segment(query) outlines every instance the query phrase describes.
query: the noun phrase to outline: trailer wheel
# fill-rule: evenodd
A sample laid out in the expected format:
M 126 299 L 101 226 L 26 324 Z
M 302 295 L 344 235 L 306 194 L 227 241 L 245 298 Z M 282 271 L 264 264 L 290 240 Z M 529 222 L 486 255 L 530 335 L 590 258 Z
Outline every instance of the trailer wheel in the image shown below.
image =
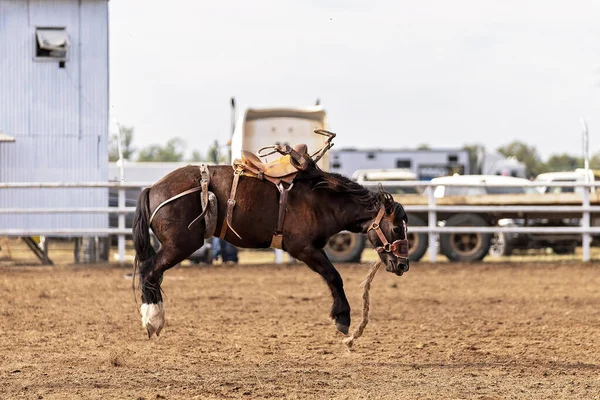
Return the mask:
M 440 235 L 440 250 L 450 261 L 463 262 L 469 262 L 482 260 L 487 255 L 491 245 L 492 234 L 484 233 L 471 232 L 467 233 L 448 233 Z M 475 214 L 457 214 L 450 217 L 446 222 L 446 226 L 468 226 L 485 227 L 489 225 L 483 217 Z
M 511 255 L 513 251 L 513 247 L 509 242 L 505 233 L 501 232 L 495 232 L 492 237 L 491 244 L 489 252 L 489 255 L 493 257 L 498 257 L 507 256 Z
M 348 232 L 342 232 L 332 236 L 325 247 L 325 251 L 331 262 L 360 262 L 362 252 L 365 246 L 366 237 L 365 235 Z
M 427 233 L 422 232 L 418 233 L 410 233 L 410 226 L 428 226 L 423 220 L 416 216 L 408 213 L 408 231 L 409 253 L 409 261 L 419 261 L 423 257 L 426 252 L 428 248 L 428 237 Z

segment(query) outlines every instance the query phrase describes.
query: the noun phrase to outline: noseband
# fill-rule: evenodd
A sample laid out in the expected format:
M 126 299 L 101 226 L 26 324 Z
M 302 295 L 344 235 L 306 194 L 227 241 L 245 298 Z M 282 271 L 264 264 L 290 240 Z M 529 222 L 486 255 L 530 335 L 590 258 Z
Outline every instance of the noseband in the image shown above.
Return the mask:
M 385 207 L 382 206 L 379 211 L 375 219 L 367 231 L 374 230 L 382 242 L 383 245 L 379 247 L 376 247 L 376 251 L 380 253 L 384 252 L 391 253 L 397 257 L 404 258 L 408 258 L 408 248 L 407 229 L 406 224 L 403 220 L 404 233 L 405 239 L 397 240 L 390 244 L 380 227 L 380 223 L 385 213 Z

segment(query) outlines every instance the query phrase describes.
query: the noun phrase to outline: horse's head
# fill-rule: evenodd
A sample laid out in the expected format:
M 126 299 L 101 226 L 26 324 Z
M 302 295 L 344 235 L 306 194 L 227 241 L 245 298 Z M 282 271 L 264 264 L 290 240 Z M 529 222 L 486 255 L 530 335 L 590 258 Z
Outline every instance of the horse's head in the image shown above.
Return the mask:
M 380 259 L 386 266 L 386 270 L 394 273 L 400 276 L 409 269 L 407 226 L 407 216 L 401 204 L 395 202 L 390 196 L 385 198 L 376 216 L 370 226 L 367 232 L 367 236 L 378 252 Z

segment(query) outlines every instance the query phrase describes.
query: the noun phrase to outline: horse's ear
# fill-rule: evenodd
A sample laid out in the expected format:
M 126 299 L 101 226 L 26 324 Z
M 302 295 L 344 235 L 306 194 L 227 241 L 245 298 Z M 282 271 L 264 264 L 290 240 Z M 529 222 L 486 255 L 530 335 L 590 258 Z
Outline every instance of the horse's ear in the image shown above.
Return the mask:
M 385 205 L 386 211 L 389 214 L 394 214 L 396 210 L 395 204 L 396 204 L 392 196 L 390 194 L 388 199 L 388 197 L 386 197 Z
M 380 198 L 382 201 L 382 203 L 386 210 L 386 214 L 391 214 L 394 210 L 394 206 L 395 202 L 393 197 L 389 192 L 385 191 L 385 190 L 381 184 L 378 185 Z

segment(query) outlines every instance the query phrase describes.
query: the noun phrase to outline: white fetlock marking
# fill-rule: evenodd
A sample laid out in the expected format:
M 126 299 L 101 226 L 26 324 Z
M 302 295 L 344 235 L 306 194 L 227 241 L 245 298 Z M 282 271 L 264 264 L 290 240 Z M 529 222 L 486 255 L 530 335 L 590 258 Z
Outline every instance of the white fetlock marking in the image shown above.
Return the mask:
M 158 337 L 165 324 L 164 311 L 164 306 L 162 301 L 157 304 L 153 304 L 143 303 L 141 306 L 141 310 L 142 324 L 144 328 L 146 328 L 150 336 L 155 333 Z

